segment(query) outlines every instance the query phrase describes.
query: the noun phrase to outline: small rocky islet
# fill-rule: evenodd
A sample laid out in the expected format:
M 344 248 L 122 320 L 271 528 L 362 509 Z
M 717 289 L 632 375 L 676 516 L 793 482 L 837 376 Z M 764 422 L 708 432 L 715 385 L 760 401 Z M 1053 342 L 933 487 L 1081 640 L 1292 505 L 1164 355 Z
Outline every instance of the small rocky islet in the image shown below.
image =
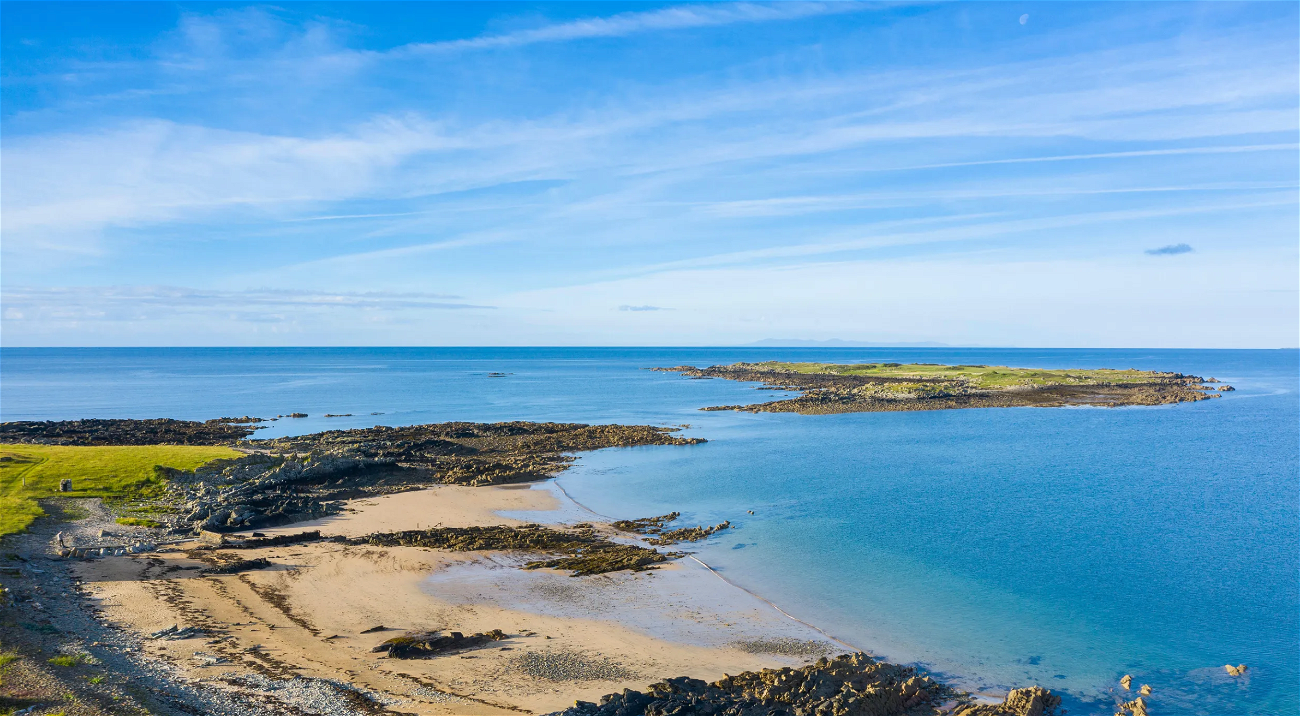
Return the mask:
M 1162 405 L 1205 400 L 1235 389 L 1230 386 L 1210 387 L 1219 381 L 1173 372 L 1100 369 L 1026 369 L 1001 366 L 881 363 L 847 364 L 766 362 L 703 367 L 685 366 L 650 368 L 655 371 L 680 373 L 694 379 L 716 378 L 764 384 L 764 389 L 800 392 L 798 397 L 747 405 L 726 405 L 701 408 L 706 411 L 787 412 L 810 414 L 958 409 L 965 408 L 1092 406 L 1105 407 Z

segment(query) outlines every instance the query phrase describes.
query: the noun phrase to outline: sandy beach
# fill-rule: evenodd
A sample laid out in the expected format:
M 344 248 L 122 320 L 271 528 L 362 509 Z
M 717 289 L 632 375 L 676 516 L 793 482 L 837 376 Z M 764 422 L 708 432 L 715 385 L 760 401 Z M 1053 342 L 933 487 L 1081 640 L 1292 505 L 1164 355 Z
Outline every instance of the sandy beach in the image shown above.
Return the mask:
M 83 588 L 106 620 L 143 639 L 148 654 L 167 661 L 183 678 L 247 693 L 265 687 L 268 700 L 286 677 L 299 676 L 348 684 L 394 711 L 418 714 L 546 713 L 627 688 L 640 689 L 665 677 L 687 675 L 707 680 L 765 667 L 803 665 L 822 655 L 851 650 L 720 578 L 689 556 L 655 570 L 572 577 L 566 572 L 519 569 L 529 555 L 506 552 L 452 552 L 411 547 L 350 546 L 332 541 L 240 550 L 241 559 L 268 558 L 272 567 L 226 575 L 200 575 L 201 562 L 188 558 L 183 548 L 83 562 L 76 566 Z M 354 501 L 343 514 L 264 532 L 268 536 L 318 529 L 325 535 L 354 537 L 376 532 L 444 526 L 521 525 L 534 512 L 537 522 L 591 521 L 580 508 L 544 483 L 503 487 L 444 486 Z M 467 635 L 501 629 L 508 637 L 483 648 L 426 659 L 404 660 L 371 651 L 379 643 L 409 631 L 453 630 Z M 198 628 L 200 635 L 185 639 L 147 639 L 148 635 L 173 626 Z

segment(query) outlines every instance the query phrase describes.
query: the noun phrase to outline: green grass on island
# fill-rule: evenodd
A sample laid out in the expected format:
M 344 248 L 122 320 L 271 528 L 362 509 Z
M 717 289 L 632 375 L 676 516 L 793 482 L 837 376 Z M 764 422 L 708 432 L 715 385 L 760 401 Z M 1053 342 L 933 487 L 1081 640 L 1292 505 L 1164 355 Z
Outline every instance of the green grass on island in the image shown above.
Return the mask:
M 895 379 L 942 380 L 958 380 L 968 382 L 976 389 L 995 389 L 1022 386 L 1124 384 L 1144 383 L 1169 374 L 1131 369 L 1042 369 L 979 365 L 903 364 L 895 363 L 835 364 L 805 362 L 797 363 L 767 361 L 744 365 L 752 370 L 761 371 L 854 376 L 876 376 Z
M 214 459 L 234 457 L 242 454 L 228 447 L 161 445 L 137 446 L 68 446 L 25 444 L 0 444 L 0 536 L 24 531 L 36 518 L 45 515 L 37 500 L 52 497 L 98 497 L 125 501 L 155 497 L 164 490 L 164 480 L 154 468 L 163 466 L 189 471 Z M 147 518 L 123 517 L 119 523 L 150 526 Z M 72 479 L 72 492 L 59 492 L 59 486 L 62 479 Z

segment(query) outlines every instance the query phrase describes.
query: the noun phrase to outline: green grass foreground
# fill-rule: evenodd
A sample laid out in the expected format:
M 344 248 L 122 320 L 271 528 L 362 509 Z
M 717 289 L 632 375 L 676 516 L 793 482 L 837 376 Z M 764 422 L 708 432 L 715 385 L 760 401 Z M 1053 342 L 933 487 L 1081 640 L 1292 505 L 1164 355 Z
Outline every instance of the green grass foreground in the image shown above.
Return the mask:
M 162 492 L 164 481 L 155 470 L 156 465 L 189 471 L 214 459 L 235 457 L 242 454 L 228 447 L 159 445 L 143 446 L 65 446 L 20 444 L 0 444 L 0 536 L 21 532 L 44 513 L 36 500 L 52 497 L 132 499 L 148 498 Z M 71 479 L 73 491 L 64 493 L 58 491 L 61 479 Z
M 906 364 L 892 363 L 858 364 L 795 363 L 768 361 L 748 365 L 757 370 L 811 374 L 823 374 L 968 381 L 977 389 L 993 389 L 1023 386 L 1118 384 L 1145 383 L 1163 374 L 1133 369 L 1040 369 L 977 365 Z

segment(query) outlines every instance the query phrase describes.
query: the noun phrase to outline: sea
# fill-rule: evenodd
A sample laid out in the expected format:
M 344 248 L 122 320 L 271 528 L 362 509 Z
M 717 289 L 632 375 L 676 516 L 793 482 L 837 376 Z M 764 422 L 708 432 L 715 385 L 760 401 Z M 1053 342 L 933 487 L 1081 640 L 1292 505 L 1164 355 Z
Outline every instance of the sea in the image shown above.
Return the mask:
M 1300 353 L 1295 350 L 1110 350 L 930 348 L 315 348 L 37 349 L 0 349 L 0 418 L 6 421 L 97 417 L 205 419 L 228 416 L 310 415 L 267 423 L 258 438 L 369 426 L 438 422 L 522 420 L 681 426 L 684 434 L 708 439 L 700 445 L 612 449 L 584 454 L 557 482 L 579 503 L 605 516 L 631 518 L 681 511 L 685 523 L 735 525 L 697 548 L 697 556 L 732 581 L 848 643 L 989 694 L 1037 682 L 1064 695 L 1070 714 L 1113 714 L 1118 700 L 1135 696 L 1117 686 L 1123 674 L 1151 687 L 1150 714 L 1300 714 Z M 1052 368 L 1140 368 L 1214 377 L 1237 388 L 1222 398 L 1172 406 L 1111 408 L 1008 408 L 828 415 L 699 411 L 704 406 L 760 402 L 787 395 L 734 381 L 692 379 L 647 368 L 772 359 L 835 362 L 929 362 Z M 1228 676 L 1225 664 L 1249 666 L 1243 677 Z

